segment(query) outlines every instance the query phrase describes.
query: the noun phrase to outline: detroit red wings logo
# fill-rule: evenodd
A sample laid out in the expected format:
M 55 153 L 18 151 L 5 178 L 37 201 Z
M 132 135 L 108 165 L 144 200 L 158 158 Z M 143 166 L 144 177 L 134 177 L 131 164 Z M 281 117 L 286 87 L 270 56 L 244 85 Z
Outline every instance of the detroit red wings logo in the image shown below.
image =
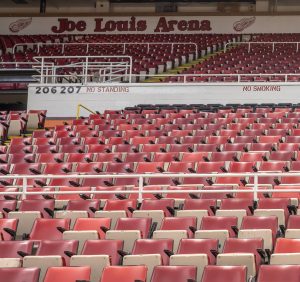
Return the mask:
M 236 21 L 233 25 L 233 29 L 238 32 L 240 32 L 251 26 L 255 21 L 256 19 L 256 17 L 252 16 L 254 17 L 244 18 L 240 19 L 242 20 Z
M 14 33 L 16 33 L 24 29 L 31 24 L 32 20 L 32 18 L 27 18 L 25 19 L 20 19 L 14 22 L 9 25 L 9 30 Z

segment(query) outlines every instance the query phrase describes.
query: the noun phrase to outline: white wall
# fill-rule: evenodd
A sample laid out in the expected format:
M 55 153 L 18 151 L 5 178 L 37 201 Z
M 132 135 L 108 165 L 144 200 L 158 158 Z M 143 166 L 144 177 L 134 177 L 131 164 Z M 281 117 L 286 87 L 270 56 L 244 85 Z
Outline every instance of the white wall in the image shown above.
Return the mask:
M 138 104 L 176 104 L 219 103 L 223 104 L 230 103 L 299 103 L 300 83 L 288 83 L 284 84 L 276 83 L 244 83 L 236 84 L 230 83 L 202 84 L 174 84 L 158 83 L 144 84 L 138 83 L 136 84 L 91 84 L 87 86 L 81 86 L 69 84 L 63 85 L 62 84 L 50 86 L 34 85 L 29 85 L 28 104 L 28 110 L 33 109 L 48 109 L 48 117 L 75 117 L 77 105 L 82 104 L 93 110 L 98 110 L 102 112 L 106 109 L 120 109 Z

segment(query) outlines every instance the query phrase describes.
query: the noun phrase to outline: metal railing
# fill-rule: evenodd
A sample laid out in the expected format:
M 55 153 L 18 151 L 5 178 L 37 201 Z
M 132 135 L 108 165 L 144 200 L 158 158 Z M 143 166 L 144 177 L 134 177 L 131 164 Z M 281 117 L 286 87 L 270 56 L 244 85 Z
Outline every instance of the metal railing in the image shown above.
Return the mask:
M 128 76 L 123 75 L 124 80 L 121 82 L 129 82 L 128 78 L 131 77 L 131 83 L 134 78 L 144 78 L 138 82 L 142 83 L 146 83 L 148 78 L 160 78 L 162 83 L 227 83 L 239 83 L 252 82 L 260 83 L 258 82 L 267 83 L 285 83 L 289 82 L 294 83 L 300 83 L 300 74 L 295 73 L 285 74 L 279 73 L 268 74 L 264 73 L 254 74 L 235 74 L 237 73 L 229 74 L 189 74 L 132 74 Z M 44 84 L 48 84 L 57 83 L 57 78 L 65 78 L 72 77 L 75 75 L 67 74 L 44 74 Z M 113 82 L 113 77 L 117 78 L 121 75 L 109 74 L 110 79 L 105 81 L 107 82 L 109 81 Z M 197 78 L 207 78 L 209 81 L 197 81 Z M 93 75 L 87 75 L 87 78 L 83 81 L 89 81 L 89 78 L 93 78 Z M 77 74 L 77 78 L 85 78 L 85 75 Z M 84 84 L 81 79 L 77 83 L 81 85 Z M 225 80 L 214 80 L 219 77 L 223 78 Z M 38 80 L 43 81 L 39 76 L 35 76 Z M 174 82 L 173 80 L 165 81 L 169 78 L 174 78 Z M 256 78 L 266 78 L 266 80 L 260 80 Z M 255 78 L 255 81 L 248 80 Z M 90 83 L 94 83 L 92 80 Z M 296 78 L 298 79 L 291 79 Z
M 58 79 L 74 78 L 79 80 L 78 83 L 85 84 L 89 83 L 89 78 L 96 76 L 100 80 L 97 82 L 112 82 L 125 76 L 128 80 L 128 82 L 131 82 L 132 66 L 132 56 L 67 56 L 69 57 L 61 56 L 44 56 L 42 57 L 34 57 L 35 62 L 34 68 L 41 74 L 34 77 L 39 79 L 40 83 L 46 84 L 50 83 L 54 84 L 59 83 Z M 59 64 L 58 60 L 77 60 L 74 62 L 63 64 Z M 80 71 L 78 73 L 69 73 L 69 70 L 74 68 Z
M 252 42 L 251 41 L 247 42 L 229 42 L 225 44 L 224 49 L 224 53 L 226 53 L 228 48 L 228 46 L 237 45 L 247 45 L 248 47 L 248 52 L 250 52 L 253 45 L 271 45 L 272 47 L 272 52 L 276 51 L 275 50 L 275 46 L 278 45 L 286 44 L 295 45 L 296 51 L 297 53 L 299 50 L 299 46 L 300 42 L 292 42 L 294 41 L 288 42 L 282 42 L 278 41 L 278 42 L 267 41 L 263 42 L 256 41 Z
M 12 179 L 22 179 L 22 185 L 16 186 L 8 186 L 11 187 L 20 187 L 23 189 L 19 192 L 12 192 L 10 191 L 0 192 L 0 195 L 21 195 L 23 199 L 28 195 L 40 195 L 51 194 L 55 195 L 60 194 L 105 194 L 120 193 L 120 190 L 98 191 L 94 190 L 86 191 L 81 191 L 79 186 L 73 191 L 47 191 L 41 192 L 27 191 L 28 185 L 28 180 L 33 179 L 92 179 L 90 178 L 97 179 L 110 178 L 114 179 L 121 178 L 138 178 L 138 190 L 122 190 L 122 194 L 138 194 L 138 200 L 142 202 L 144 193 L 198 193 L 253 193 L 253 200 L 258 200 L 258 193 L 300 192 L 300 189 L 267 189 L 265 188 L 259 189 L 259 186 L 265 187 L 269 184 L 259 184 L 259 178 L 272 176 L 276 177 L 289 176 L 300 176 L 300 172 L 294 173 L 289 172 L 285 173 L 271 172 L 265 173 L 261 173 L 207 173 L 203 174 L 197 173 L 153 173 L 137 174 L 133 173 L 123 174 L 104 174 L 90 175 L 86 174 L 50 175 L 9 175 L 1 176 L 1 180 Z M 210 190 L 202 189 L 194 190 L 196 189 L 184 190 L 169 190 L 165 189 L 159 190 L 144 190 L 144 180 L 152 178 L 196 178 L 199 177 L 235 177 L 239 178 L 244 177 L 253 177 L 253 185 L 249 186 L 248 189 L 218 189 Z M 197 184 L 192 184 L 190 185 L 182 185 L 185 186 L 197 186 Z M 300 183 L 295 183 L 291 185 L 296 185 L 300 187 Z M 159 185 L 163 187 L 168 185 Z M 224 187 L 225 184 L 219 185 Z
M 12 53 L 15 54 L 17 48 L 20 47 L 25 47 L 29 46 L 32 47 L 36 46 L 38 54 L 40 51 L 41 47 L 46 46 L 56 46 L 61 47 L 61 51 L 63 55 L 67 47 L 84 47 L 84 52 L 88 53 L 93 46 L 121 46 L 121 49 L 124 55 L 126 53 L 128 46 L 137 45 L 143 45 L 147 47 L 147 52 L 148 54 L 150 50 L 150 46 L 155 45 L 163 45 L 170 46 L 171 44 L 171 52 L 172 54 L 176 45 L 190 45 L 194 46 L 195 50 L 195 54 L 197 58 L 199 54 L 198 50 L 198 46 L 196 43 L 190 42 L 125 42 L 115 43 L 117 42 L 112 43 L 108 42 L 104 43 L 82 43 L 78 42 L 70 43 L 46 43 L 40 42 L 36 43 L 21 43 L 15 44 L 12 50 Z

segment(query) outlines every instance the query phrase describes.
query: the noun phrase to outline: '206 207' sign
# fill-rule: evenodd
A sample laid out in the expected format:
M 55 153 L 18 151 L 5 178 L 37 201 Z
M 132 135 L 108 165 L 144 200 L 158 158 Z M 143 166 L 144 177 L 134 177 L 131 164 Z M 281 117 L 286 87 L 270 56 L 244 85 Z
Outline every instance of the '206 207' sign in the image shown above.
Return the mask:
M 37 94 L 77 94 L 81 93 L 82 87 L 83 86 L 37 86 L 35 89 L 34 93 Z

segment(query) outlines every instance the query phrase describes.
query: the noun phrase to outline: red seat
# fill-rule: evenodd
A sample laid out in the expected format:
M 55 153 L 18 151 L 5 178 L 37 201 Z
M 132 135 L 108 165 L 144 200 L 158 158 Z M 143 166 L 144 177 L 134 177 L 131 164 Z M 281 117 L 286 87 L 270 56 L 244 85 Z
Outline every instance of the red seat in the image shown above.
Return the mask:
M 19 211 L 39 211 L 44 218 L 52 218 L 54 214 L 55 201 L 53 200 L 32 200 L 24 199 L 23 201 L 22 199 L 19 209 Z
M 105 237 L 105 235 L 102 229 L 102 227 L 106 227 L 104 228 L 109 229 L 111 224 L 111 219 L 109 218 L 77 218 L 74 225 L 73 230 L 76 231 L 97 231 L 100 239 L 104 239 Z
M 204 272 L 203 273 L 201 282 L 224 282 L 224 278 L 226 281 L 235 282 L 246 282 L 247 280 L 247 267 L 245 266 L 219 266 L 209 265 L 204 268 Z
M 0 212 L 2 212 L 5 218 L 6 216 L 7 218 L 7 214 L 11 211 L 15 211 L 17 206 L 17 201 L 15 200 L 0 200 Z M 2 192 L 1 189 L 0 191 Z
M 118 265 L 120 262 L 121 257 L 118 253 L 118 251 L 123 249 L 123 241 L 121 240 L 108 240 L 102 239 L 104 240 L 86 240 L 83 247 L 81 254 L 82 255 L 109 255 L 111 262 L 112 265 Z
M 216 239 L 181 239 L 180 242 L 177 252 L 177 254 L 205 254 L 207 255 L 209 264 L 215 264 L 216 260 L 216 257 L 212 254 L 211 250 L 217 251 L 218 249 L 218 240 Z
M 53 255 L 62 257 L 64 265 L 69 266 L 70 262 L 70 258 L 66 253 L 66 252 L 70 252 L 73 254 L 77 254 L 78 246 L 78 241 L 76 240 L 49 240 L 51 239 L 49 236 L 48 240 L 41 240 L 39 244 L 35 255 L 40 256 L 51 256 Z
M 193 231 L 190 229 L 196 230 L 197 220 L 197 218 L 195 217 L 165 217 L 162 222 L 160 230 L 186 230 L 189 238 L 192 238 L 193 236 Z
M 17 228 L 18 223 L 18 219 L 5 219 L 1 218 L 0 220 L 0 224 L 1 240 L 4 241 L 10 241 L 15 239 L 15 235 Z
M 149 234 L 152 222 L 152 219 L 150 218 L 119 218 L 117 221 L 115 228 L 115 230 L 140 230 L 141 234 L 141 238 L 147 238 Z
M 0 268 L 0 274 L 1 280 L 5 281 L 6 282 L 18 282 L 22 281 L 31 282 L 37 282 L 39 281 L 40 269 L 38 268 L 16 268 L 12 267 L 14 268 Z
M 162 199 L 158 200 L 144 199 L 142 202 L 140 209 L 141 210 L 160 210 L 164 211 L 165 216 L 170 216 L 174 215 L 174 210 L 175 200 L 173 199 Z
M 27 241 L 0 241 L 0 258 L 20 258 L 20 256 L 18 252 L 22 252 L 26 254 L 31 255 L 33 246 L 33 242 Z
M 49 267 L 46 273 L 44 280 L 44 282 L 55 282 L 59 281 L 70 282 L 78 281 L 79 280 L 88 281 L 90 280 L 91 268 L 88 266 L 82 266 L 78 267 Z
M 262 265 L 259 272 L 257 279 L 257 282 L 271 282 L 269 281 L 276 282 L 288 281 L 291 282 L 298 282 L 299 280 L 300 270 L 300 266 L 298 265 Z
M 274 254 L 283 253 L 300 253 L 300 239 L 279 238 L 278 238 L 275 245 L 274 252 L 273 252 Z
M 207 210 L 209 215 L 213 215 L 215 211 L 216 207 L 216 200 L 214 199 L 185 199 L 183 206 L 183 210 Z
M 236 235 L 232 227 L 235 226 L 235 228 L 238 224 L 238 220 L 237 217 L 233 216 L 224 217 L 220 216 L 214 216 L 212 217 L 208 216 L 204 216 L 202 219 L 200 230 L 226 230 L 229 232 L 229 236 L 231 237 L 235 237 Z
M 125 282 L 142 281 L 146 281 L 147 273 L 147 267 L 143 265 L 138 265 L 140 266 L 109 266 L 105 268 L 104 268 L 100 282 L 113 282 L 120 281 Z
M 190 281 L 189 279 L 193 280 L 191 281 L 196 281 L 197 268 L 194 266 L 155 266 L 153 272 L 151 280 L 151 282 L 177 282 Z
M 251 215 L 253 213 L 254 209 L 254 205 L 253 200 L 249 199 L 237 198 L 232 198 L 234 199 L 228 198 L 230 199 L 223 199 L 221 200 L 220 209 L 223 210 L 242 210 L 240 209 L 246 210 L 247 214 L 247 215 Z
M 87 211 L 89 215 L 89 217 L 93 217 L 95 212 L 96 211 L 100 209 L 100 201 L 98 200 L 85 200 L 81 199 L 79 200 L 69 200 L 66 207 L 66 210 L 73 211 Z
M 171 239 L 139 239 L 137 240 L 136 240 L 131 254 L 133 255 L 152 254 L 160 254 L 162 259 L 162 264 L 164 265 L 168 265 L 169 263 L 169 258 L 163 250 L 167 250 L 172 251 L 173 247 L 173 240 Z
M 49 240 L 50 237 L 51 239 L 52 240 L 62 240 L 63 238 L 63 233 L 65 230 L 69 230 L 70 224 L 70 219 L 51 219 L 37 218 L 34 223 L 30 233 L 29 235 L 29 239 L 32 240 Z

